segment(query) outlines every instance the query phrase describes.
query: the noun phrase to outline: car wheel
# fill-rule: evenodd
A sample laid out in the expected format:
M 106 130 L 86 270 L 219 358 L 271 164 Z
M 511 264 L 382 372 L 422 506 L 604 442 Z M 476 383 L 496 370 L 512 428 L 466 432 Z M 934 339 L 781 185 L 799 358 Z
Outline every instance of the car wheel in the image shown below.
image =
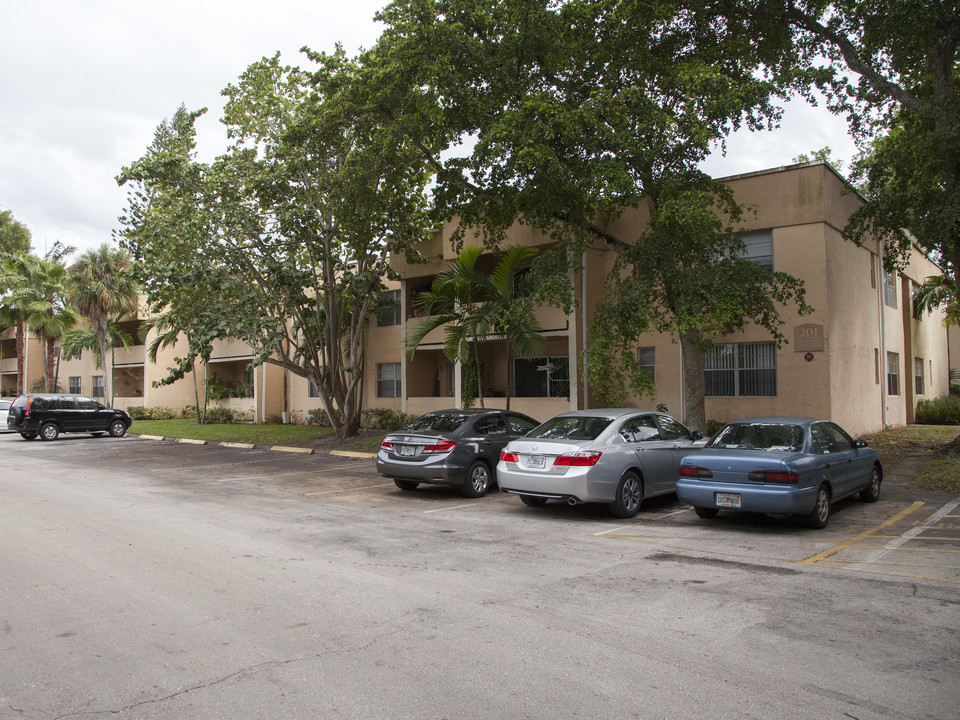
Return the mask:
M 812 512 L 805 516 L 805 522 L 808 527 L 819 529 L 826 527 L 829 521 L 830 515 L 830 494 L 826 485 L 821 485 L 818 490 L 816 502 L 815 506 Z
M 40 435 L 43 440 L 48 441 L 56 440 L 59 435 L 59 428 L 53 423 L 49 422 L 44 424 L 40 428 Z
M 420 483 L 415 481 L 404 480 L 398 479 L 394 480 L 396 486 L 400 489 L 406 491 L 412 491 L 416 489 Z
M 477 460 L 472 463 L 468 468 L 466 480 L 462 487 L 462 494 L 468 498 L 478 498 L 484 496 L 488 491 L 492 481 L 489 467 L 483 461 Z
M 622 518 L 630 518 L 637 514 L 643 497 L 642 482 L 637 474 L 633 472 L 626 472 L 622 478 L 618 486 L 614 500 L 609 506 L 612 515 Z
M 861 491 L 859 496 L 861 501 L 870 503 L 875 502 L 879 499 L 881 480 L 882 482 L 882 472 L 879 465 L 874 465 L 872 469 L 871 482 L 866 488 Z
M 109 432 L 112 437 L 117 438 L 123 437 L 127 430 L 125 423 L 121 420 L 118 419 L 111 422 L 109 426 Z
M 524 504 L 531 507 L 537 507 L 545 505 L 547 501 L 547 498 L 537 496 L 525 495 L 520 495 L 519 497 Z
M 37 437 L 36 433 L 25 432 L 21 432 L 20 434 L 23 439 L 26 440 L 32 440 Z
M 717 517 L 719 512 L 718 508 L 696 507 L 694 509 L 698 517 L 706 519 L 712 519 Z

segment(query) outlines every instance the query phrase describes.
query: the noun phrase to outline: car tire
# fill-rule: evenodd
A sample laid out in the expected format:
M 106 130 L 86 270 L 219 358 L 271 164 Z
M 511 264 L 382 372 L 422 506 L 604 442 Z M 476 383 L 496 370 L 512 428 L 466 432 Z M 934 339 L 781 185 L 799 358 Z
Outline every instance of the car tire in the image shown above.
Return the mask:
M 611 514 L 620 518 L 627 518 L 634 517 L 638 511 L 643 498 L 643 490 L 641 478 L 634 472 L 629 471 L 623 475 L 617 488 L 614 501 L 609 504 Z
M 475 460 L 469 467 L 467 472 L 466 479 L 461 490 L 463 495 L 468 498 L 478 498 L 486 495 L 492 483 L 492 478 L 489 466 L 484 462 L 480 460 Z
M 816 529 L 821 529 L 826 527 L 830 518 L 830 494 L 826 485 L 821 485 L 818 489 L 816 503 L 813 511 L 806 515 L 804 519 L 807 526 Z
M 115 438 L 123 437 L 126 432 L 127 428 L 126 424 L 121 419 L 114 419 L 110 424 L 108 430 L 110 435 Z
M 882 472 L 880 466 L 875 464 L 872 469 L 870 484 L 860 492 L 859 497 L 861 501 L 869 503 L 876 502 L 879 498 L 882 479 Z
M 32 440 L 36 438 L 38 434 L 34 433 L 26 432 L 21 432 L 20 434 L 23 439 L 26 440 Z
M 706 519 L 713 519 L 717 517 L 720 511 L 716 508 L 700 507 L 699 506 L 694 508 L 696 515 L 701 518 Z
M 57 439 L 60 433 L 59 429 L 55 423 L 47 422 L 40 427 L 39 432 L 41 438 L 46 441 L 52 441 Z
M 420 483 L 415 481 L 406 480 L 398 479 L 394 479 L 395 485 L 400 489 L 406 491 L 413 491 L 418 487 Z
M 525 495 L 521 495 L 519 496 L 524 505 L 532 507 L 539 507 L 545 505 L 547 501 L 547 498 L 537 496 Z

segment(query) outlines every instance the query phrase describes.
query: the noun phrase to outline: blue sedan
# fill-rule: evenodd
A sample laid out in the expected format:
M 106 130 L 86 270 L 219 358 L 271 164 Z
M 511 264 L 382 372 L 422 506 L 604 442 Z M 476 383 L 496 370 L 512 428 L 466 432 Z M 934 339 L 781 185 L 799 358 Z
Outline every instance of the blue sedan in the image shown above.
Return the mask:
M 875 502 L 879 497 L 882 474 L 881 464 L 875 452 L 863 441 L 854 441 L 840 426 L 828 421 L 806 418 L 767 417 L 741 420 L 727 424 L 703 450 L 682 460 L 675 492 L 681 501 L 694 506 L 699 517 L 715 518 L 720 509 L 765 513 L 777 516 L 802 515 L 809 527 L 822 528 L 829 523 L 831 503 L 857 493 L 864 502 Z

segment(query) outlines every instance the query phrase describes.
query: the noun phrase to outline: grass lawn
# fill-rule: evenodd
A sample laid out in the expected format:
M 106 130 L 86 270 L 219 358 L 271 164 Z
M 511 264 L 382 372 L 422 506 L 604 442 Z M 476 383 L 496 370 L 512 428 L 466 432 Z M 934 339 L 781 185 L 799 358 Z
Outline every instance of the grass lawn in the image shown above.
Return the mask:
M 333 435 L 332 429 L 313 426 L 295 425 L 212 424 L 208 425 L 197 425 L 194 419 L 174 419 L 172 420 L 139 420 L 134 422 L 130 429 L 130 433 L 226 442 L 239 442 L 266 445 L 309 446 L 319 439 Z

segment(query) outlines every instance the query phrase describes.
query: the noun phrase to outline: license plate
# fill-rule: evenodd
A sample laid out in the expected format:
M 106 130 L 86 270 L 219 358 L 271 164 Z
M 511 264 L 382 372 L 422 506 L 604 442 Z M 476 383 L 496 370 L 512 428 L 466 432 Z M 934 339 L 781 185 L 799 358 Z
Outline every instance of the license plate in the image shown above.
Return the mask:
M 527 467 L 535 469 L 541 469 L 545 468 L 546 462 L 546 456 L 530 456 L 527 461 Z
M 399 445 L 399 456 L 414 456 L 416 451 L 416 446 L 406 445 Z
M 715 498 L 717 506 L 724 507 L 735 507 L 737 508 L 741 506 L 741 496 L 738 494 L 720 493 L 716 493 Z

